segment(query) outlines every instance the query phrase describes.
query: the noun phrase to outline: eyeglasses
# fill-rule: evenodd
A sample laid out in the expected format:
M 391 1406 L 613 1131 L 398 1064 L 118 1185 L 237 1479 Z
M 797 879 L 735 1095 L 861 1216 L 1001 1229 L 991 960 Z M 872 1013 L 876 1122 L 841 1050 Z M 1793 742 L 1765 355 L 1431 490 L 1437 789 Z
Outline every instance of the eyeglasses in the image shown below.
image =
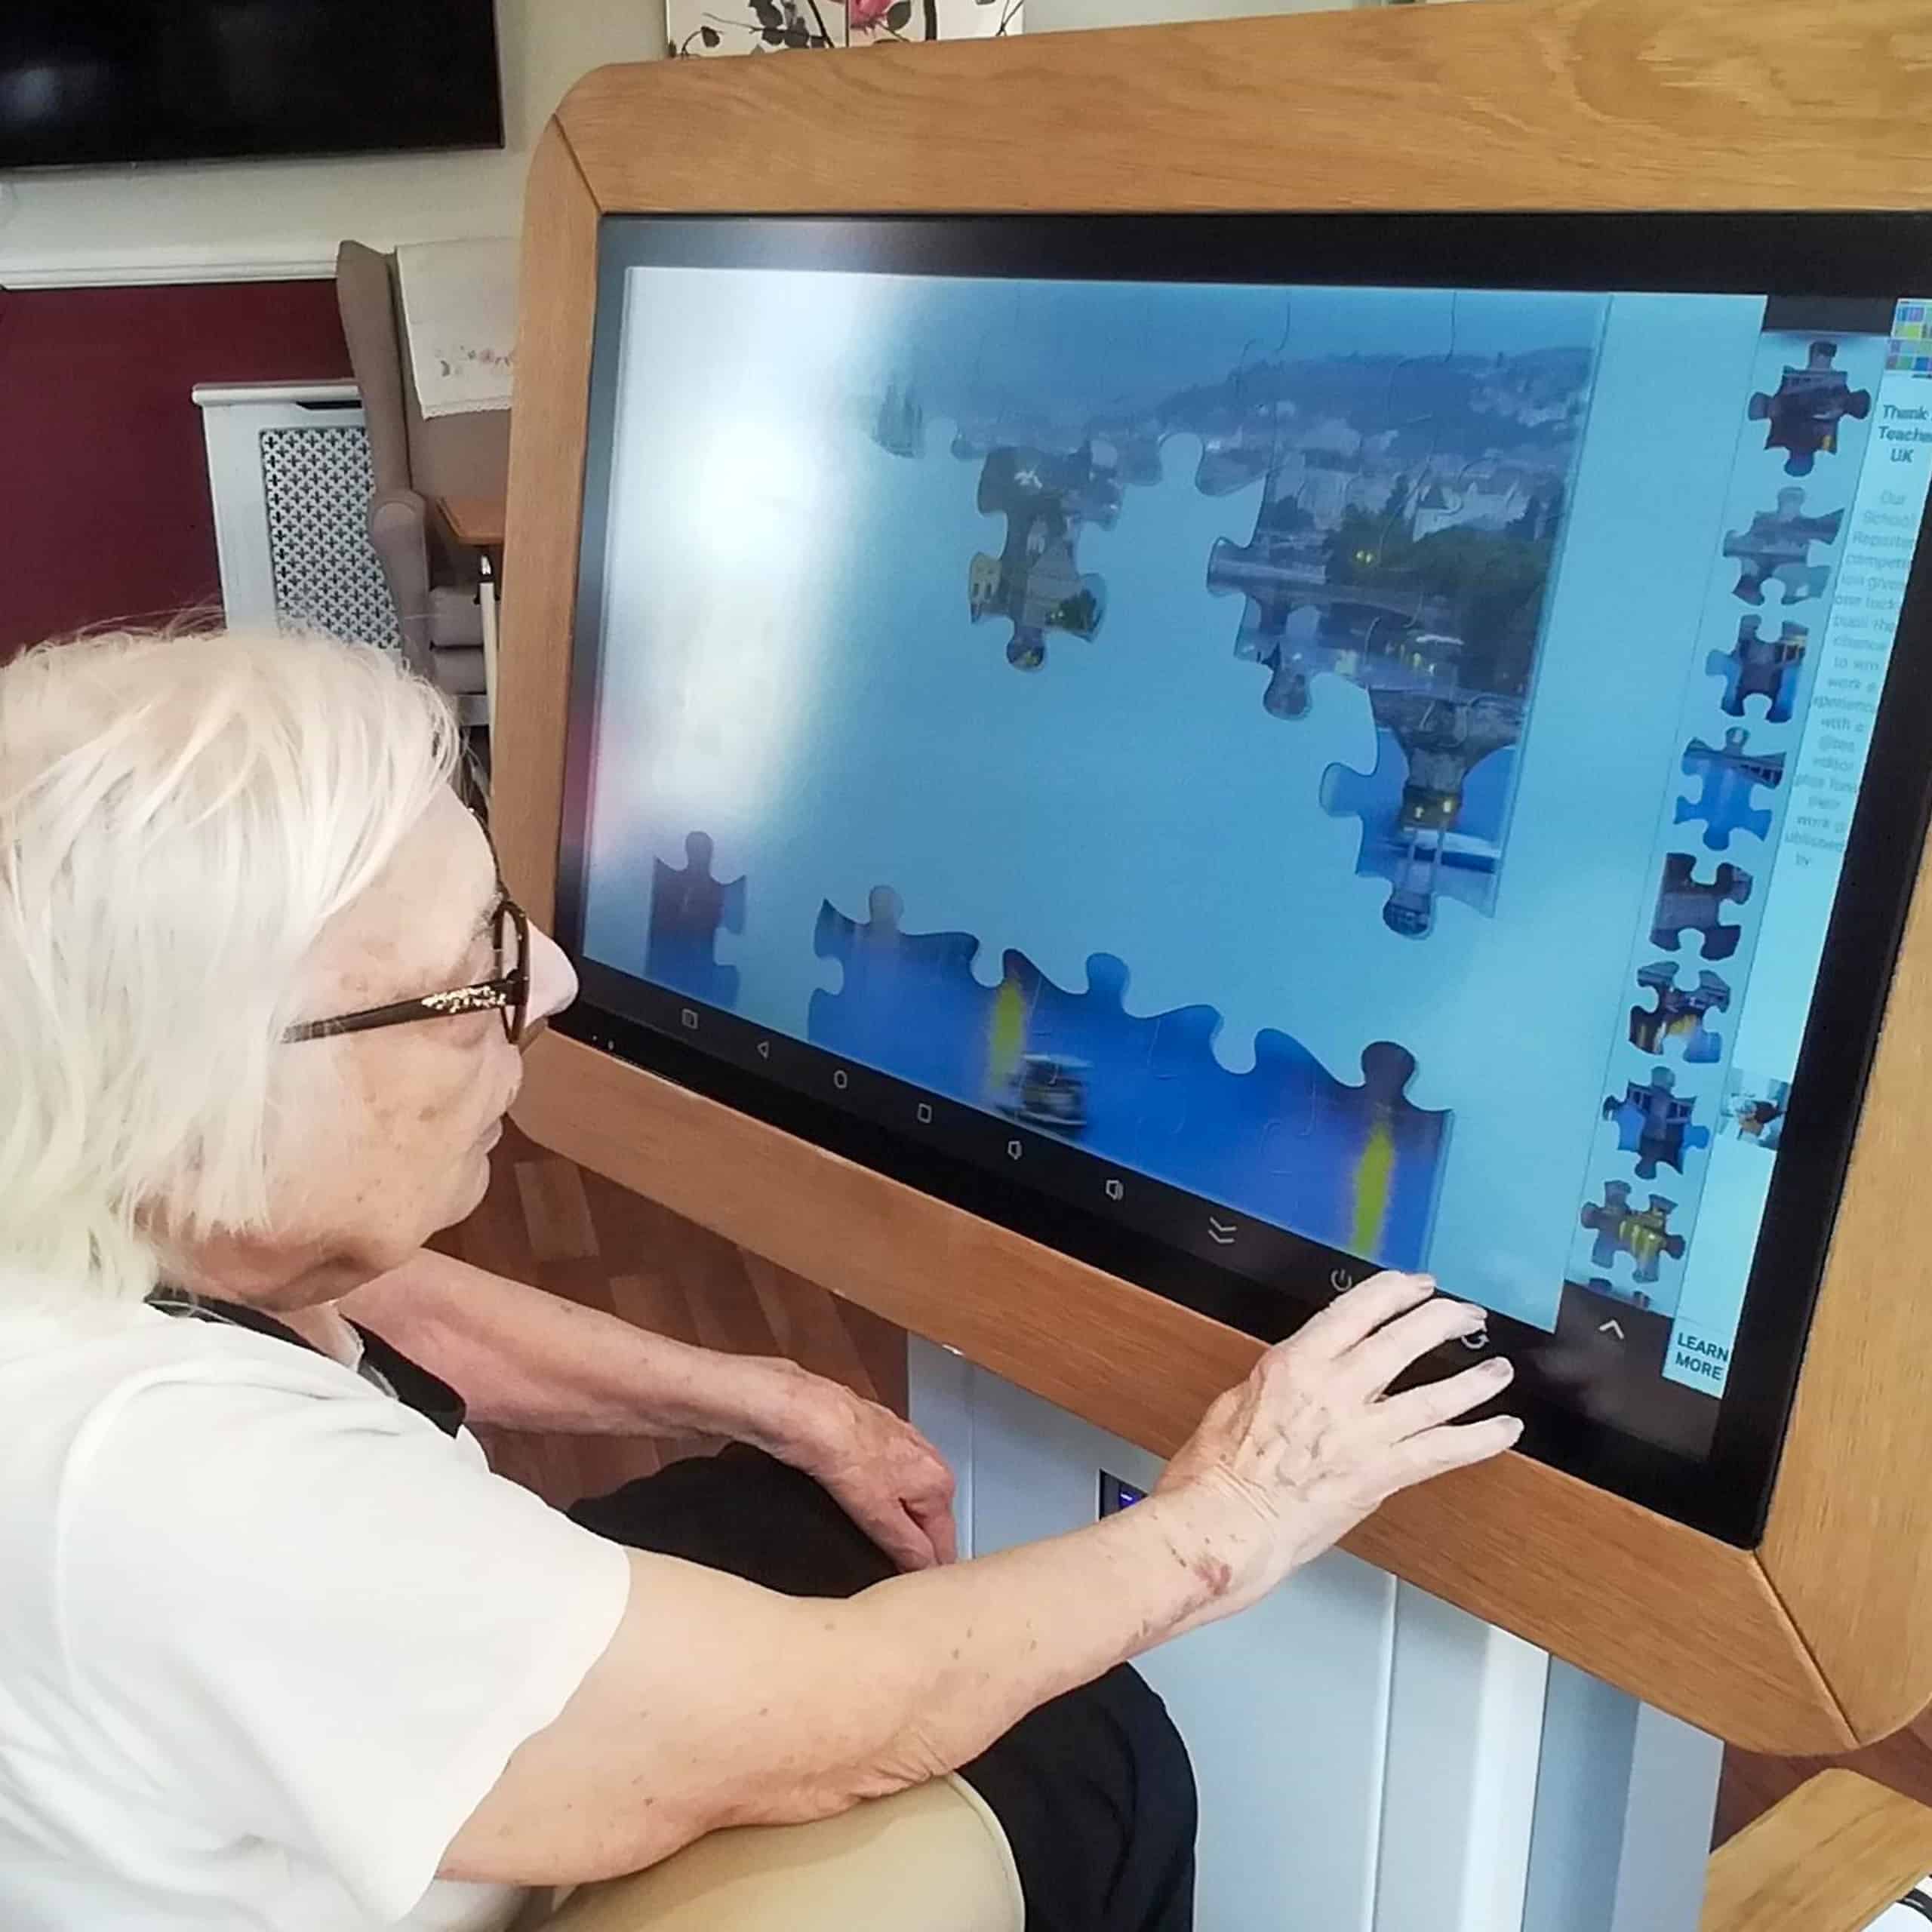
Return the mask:
M 527 915 L 503 891 L 490 917 L 498 969 L 492 979 L 457 989 L 394 1002 L 325 1020 L 304 1023 L 291 1027 L 283 1035 L 284 1043 L 295 1043 L 463 1014 L 492 1011 L 500 1012 L 507 1036 L 513 1045 L 521 1041 L 528 1015 L 531 975 L 530 925 Z

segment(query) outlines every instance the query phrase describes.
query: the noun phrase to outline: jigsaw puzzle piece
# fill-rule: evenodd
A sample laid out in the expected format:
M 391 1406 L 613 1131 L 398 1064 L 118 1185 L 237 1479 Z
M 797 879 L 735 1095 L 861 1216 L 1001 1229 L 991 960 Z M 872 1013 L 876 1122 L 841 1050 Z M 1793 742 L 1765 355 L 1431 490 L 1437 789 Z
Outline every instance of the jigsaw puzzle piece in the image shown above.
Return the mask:
M 1647 1285 L 1658 1282 L 1662 1258 L 1681 1260 L 1687 1245 L 1683 1236 L 1670 1232 L 1668 1223 L 1678 1204 L 1654 1193 L 1643 1210 L 1632 1207 L 1629 1184 L 1614 1179 L 1604 1183 L 1602 1203 L 1586 1204 L 1581 1211 L 1581 1226 L 1595 1235 L 1592 1252 L 1593 1266 L 1607 1269 L 1621 1256 L 1631 1260 L 1635 1281 Z
M 1655 1066 L 1647 1083 L 1628 1082 L 1624 1096 L 1607 1096 L 1602 1106 L 1603 1118 L 1617 1124 L 1620 1151 L 1636 1155 L 1636 1174 L 1642 1180 L 1654 1180 L 1660 1164 L 1682 1173 L 1686 1153 L 1709 1144 L 1709 1129 L 1694 1123 L 1695 1103 L 1675 1095 L 1675 1075 L 1669 1068 Z
M 1214 1112 L 1211 1100 L 1219 1084 L 1231 1079 L 1214 1056 L 1212 1044 L 1222 1023 L 1216 1009 L 1203 1005 L 1174 1010 L 1147 1022 L 1132 1100 L 1131 1158 L 1174 1183 L 1213 1195 L 1219 1181 L 1212 1148 L 1189 1128 L 1197 1108 L 1204 1118 Z
M 1810 474 L 1818 454 L 1836 453 L 1840 423 L 1847 417 L 1862 421 L 1869 416 L 1872 398 L 1869 390 L 1852 390 L 1844 374 L 1835 366 L 1838 344 L 1829 340 L 1817 340 L 1810 344 L 1804 368 L 1786 367 L 1776 392 L 1753 394 L 1747 407 L 1749 420 L 1767 423 L 1765 448 L 1786 451 L 1786 472 L 1795 477 Z
M 1047 634 L 1054 630 L 1089 641 L 1097 633 L 1105 614 L 1106 588 L 1100 576 L 1078 570 L 1074 549 L 1084 523 L 1110 529 L 1118 518 L 1124 493 L 1117 474 L 1097 462 L 1091 442 L 1069 456 L 1026 448 L 995 448 L 985 457 L 976 499 L 982 514 L 1004 515 L 1008 532 L 998 556 L 977 553 L 968 565 L 968 601 L 973 622 L 1004 617 L 1012 627 L 1006 651 L 1008 663 L 1026 671 L 1038 669 L 1045 662 Z
M 1782 603 L 1786 605 L 1817 599 L 1823 595 L 1829 582 L 1830 570 L 1826 565 L 1782 565 L 1770 574 L 1770 580 L 1780 585 Z
M 1113 472 L 1123 488 L 1158 487 L 1164 479 L 1161 433 L 1158 425 L 1143 420 L 1104 426 L 1097 434 L 1112 452 Z
M 813 993 L 807 1031 L 813 1044 L 961 1099 L 977 1099 L 975 1079 L 993 994 L 980 985 L 971 969 L 980 942 L 966 933 L 908 934 L 902 929 L 903 902 L 891 888 L 873 888 L 865 922 L 851 921 L 828 902 L 823 905 L 814 929 L 814 952 L 842 968 L 839 989 Z
M 1021 955 L 1008 955 L 1008 974 L 1020 989 L 1026 1016 L 1024 1040 L 1018 1061 L 1002 1061 L 1004 1084 L 995 1094 L 995 1105 L 1010 1118 L 1072 1137 L 1117 1133 L 1155 1022 L 1126 1014 L 1122 1002 L 1128 977 L 1125 966 L 1112 955 L 1091 955 L 1087 961 L 1088 984 L 1083 991 L 1062 988 Z
M 1271 350 L 1251 342 L 1225 378 L 1186 392 L 1170 405 L 1173 413 L 1199 437 L 1201 447 L 1193 479 L 1197 491 L 1211 497 L 1223 496 L 1250 486 L 1278 469 L 1284 443 L 1298 411 L 1284 392 L 1284 362 L 1293 333 L 1293 297 L 1284 297 L 1281 336 Z M 1254 361 L 1249 361 L 1250 349 L 1262 350 Z
M 1777 1152 L 1789 1100 L 1790 1088 L 1789 1082 L 1773 1079 L 1761 1079 L 1734 1072 L 1724 1106 L 1728 1133 L 1767 1152 Z
M 1129 1014 L 1123 1007 L 1128 969 L 1114 955 L 1095 953 L 1087 959 L 1088 986 L 1083 991 L 1062 988 L 1017 951 L 1006 954 L 1003 980 L 995 993 L 979 1084 L 980 1102 L 1024 1124 L 1085 1140 L 1095 1152 L 1132 1162 L 1143 1115 L 1152 1131 L 1180 1134 L 1180 1109 L 1154 1110 L 1146 1104 L 1147 1070 L 1161 1023 L 1156 1018 Z
M 1337 1080 L 1297 1041 L 1266 1029 L 1257 1035 L 1253 1072 L 1234 1078 L 1234 1097 L 1241 1124 L 1235 1140 L 1243 1155 L 1234 1171 L 1253 1176 L 1235 1198 L 1252 1201 L 1267 1218 L 1347 1252 L 1391 1266 L 1420 1266 L 1426 1251 L 1451 1115 L 1416 1108 L 1407 1095 L 1417 1066 L 1412 1056 L 1393 1042 L 1375 1042 L 1362 1053 L 1359 1085 Z
M 1814 543 L 1835 542 L 1844 512 L 1809 516 L 1802 511 L 1806 492 L 1798 487 L 1780 490 L 1775 509 L 1756 513 L 1746 531 L 1727 534 L 1721 554 L 1739 562 L 1740 575 L 1734 594 L 1754 606 L 1764 602 L 1764 584 L 1774 580 L 1780 586 L 1782 602 L 1789 604 L 1821 595 L 1830 577 L 1829 567 L 1810 564 L 1810 548 Z
M 1395 685 L 1425 685 L 1438 673 L 1398 662 L 1400 639 L 1445 620 L 1444 599 L 1397 586 L 1331 583 L 1330 580 L 1333 530 L 1323 525 L 1302 505 L 1297 492 L 1307 486 L 1296 467 L 1302 453 L 1293 451 L 1267 474 L 1254 534 L 1245 545 L 1219 539 L 1211 549 L 1204 580 L 1211 595 L 1243 598 L 1243 614 L 1235 635 L 1235 655 L 1267 668 L 1271 677 L 1261 700 L 1269 715 L 1292 719 L 1306 714 L 1309 678 L 1327 671 L 1366 685 L 1370 675 L 1367 660 L 1376 652 L 1390 661 L 1381 675 Z
M 1203 494 L 1214 498 L 1233 494 L 1268 477 L 1275 464 L 1280 437 L 1271 422 L 1247 420 L 1203 432 L 1194 479 L 1195 487 Z
M 1122 960 L 1109 953 L 1090 954 L 1087 961 L 1088 979 L 1088 997 L 1094 1013 L 1127 1018 L 1124 1009 L 1125 992 L 1129 980 L 1128 969 Z
M 1256 1038 L 1256 1069 L 1264 1075 L 1258 1089 L 1266 1095 L 1263 1118 L 1257 1144 L 1263 1186 L 1278 1191 L 1306 1171 L 1311 1160 L 1318 1157 L 1318 1142 L 1324 1123 L 1327 1090 L 1335 1083 L 1314 1057 L 1289 1035 L 1266 1029 Z
M 1409 1254 L 1401 1244 L 1414 1233 L 1398 1209 L 1404 1175 L 1392 1147 L 1376 1170 L 1373 1213 L 1356 1216 L 1355 1178 L 1368 1131 L 1355 1103 L 1357 1091 L 1337 1081 L 1301 1043 L 1276 1029 L 1263 1029 L 1255 1037 L 1254 1067 L 1226 1082 L 1225 1097 L 1232 1115 L 1223 1131 L 1227 1150 L 1222 1195 L 1277 1224 L 1291 1226 L 1315 1240 L 1393 1265 L 1403 1265 Z
M 711 875 L 715 848 L 709 835 L 695 830 L 685 839 L 686 865 L 678 869 L 654 859 L 647 931 L 645 976 L 658 984 L 712 1005 L 728 1008 L 735 1004 L 740 979 L 737 968 L 720 964 L 715 956 L 715 939 L 720 930 L 742 933 L 745 922 L 746 879 L 720 882 Z
M 1666 854 L 1652 927 L 1652 943 L 1666 952 L 1678 952 L 1685 933 L 1695 933 L 1699 937 L 1702 956 L 1711 961 L 1727 958 L 1736 950 L 1742 935 L 1742 928 L 1723 921 L 1723 906 L 1747 903 L 1754 888 L 1752 875 L 1727 861 L 1716 866 L 1712 882 L 1702 882 L 1695 877 L 1696 859 L 1687 854 Z
M 1629 1011 L 1629 1035 L 1631 1044 L 1649 1055 L 1661 1054 L 1671 1043 L 1681 1044 L 1684 1060 L 1689 1064 L 1714 1064 L 1721 1057 L 1721 1040 L 1705 1023 L 1709 1012 L 1728 1012 L 1732 989 L 1721 977 L 1706 970 L 1700 972 L 1695 987 L 1683 988 L 1677 983 L 1679 968 L 1675 961 L 1660 961 L 1642 968 L 1637 975 L 1638 983 L 1657 996 L 1654 1008 L 1632 1007 Z
M 1291 636 L 1291 626 L 1299 612 L 1312 614 L 1323 570 L 1318 536 L 1304 557 L 1295 546 L 1307 518 L 1291 497 L 1269 497 L 1279 478 L 1270 473 L 1255 534 L 1245 546 L 1219 539 L 1211 549 L 1204 582 L 1210 593 L 1219 597 L 1239 595 L 1245 601 L 1234 645 L 1236 657 L 1263 665 L 1271 674 L 1262 702 L 1271 716 L 1301 718 L 1308 709 L 1307 684 L 1316 649 L 1313 623 L 1305 620 Z M 1281 531 L 1270 532 L 1271 517 L 1285 527 Z
M 1242 597 L 1244 607 L 1234 645 L 1236 657 L 1260 664 L 1271 674 L 1262 701 L 1269 715 L 1298 719 L 1308 712 L 1309 677 L 1329 666 L 1318 636 L 1318 617 L 1324 609 L 1331 531 L 1303 504 L 1310 457 L 1288 439 L 1296 410 L 1273 391 L 1281 371 L 1265 368 L 1237 372 L 1225 386 L 1219 422 L 1205 434 L 1195 485 L 1204 495 L 1220 496 L 1260 480 L 1263 488 L 1252 535 L 1244 545 L 1220 539 L 1211 548 L 1204 582 L 1211 595 Z
M 1696 801 L 1681 798 L 1675 803 L 1675 823 L 1704 821 L 1703 842 L 1710 850 L 1727 850 L 1734 833 L 1741 831 L 1761 839 L 1769 832 L 1773 819 L 1771 810 L 1754 806 L 1752 793 L 1756 789 L 1774 790 L 1783 783 L 1785 754 L 1752 753 L 1749 748 L 1749 733 L 1740 727 L 1726 731 L 1722 746 L 1712 747 L 1700 739 L 1694 740 L 1684 753 L 1681 767 L 1685 777 L 1703 780 L 1703 792 Z
M 926 414 L 916 382 L 909 377 L 902 383 L 896 375 L 889 379 L 884 394 L 878 407 L 871 430 L 872 438 L 881 449 L 894 456 L 915 460 L 924 455 Z
M 862 1000 L 890 997 L 895 988 L 970 968 L 980 944 L 974 935 L 958 932 L 913 934 L 903 929 L 903 901 L 890 887 L 875 887 L 869 895 L 868 918 L 862 923 L 849 920 L 828 902 L 822 906 L 814 933 L 814 951 L 820 957 L 838 959 L 845 969 L 841 995 Z
M 1342 764 L 1331 765 L 1324 773 L 1318 795 L 1323 810 L 1333 817 L 1355 817 L 1362 826 L 1363 842 L 1356 869 L 1358 875 L 1388 875 L 1383 857 L 1371 851 L 1371 828 L 1392 823 L 1399 813 L 1401 789 L 1407 775 L 1407 761 L 1391 736 L 1377 731 L 1376 765 L 1366 773 Z
M 1124 1011 L 1124 1001 L 1128 976 L 1125 964 L 1111 954 L 1091 954 L 1084 962 L 1088 980 L 1084 990 L 1063 989 L 1020 955 L 1009 955 L 1009 971 L 1020 974 L 1027 989 L 1029 1019 L 1027 1044 L 1030 1051 L 1072 1056 L 1091 1067 L 1096 1081 L 1112 1088 L 1124 1075 L 1133 1078 L 1144 1065 L 1157 1022 L 1151 1017 L 1132 1016 Z
M 1761 618 L 1755 614 L 1741 618 L 1734 646 L 1728 653 L 1711 652 L 1706 658 L 1706 672 L 1726 681 L 1721 708 L 1731 717 L 1743 717 L 1746 701 L 1755 697 L 1767 700 L 1766 722 L 1777 724 L 1790 721 L 1810 636 L 1808 627 L 1788 621 L 1783 624 L 1780 636 L 1774 641 L 1761 635 Z
M 1374 1042 L 1361 1054 L 1361 1083 L 1355 1088 L 1334 1083 L 1329 1099 L 1347 1161 L 1343 1198 L 1348 1221 L 1346 1251 L 1395 1266 L 1419 1264 L 1426 1248 L 1439 1168 L 1452 1115 L 1447 1112 L 1419 1109 L 1406 1097 L 1417 1066 L 1413 1054 L 1393 1042 Z
M 1337 764 L 1324 771 L 1320 797 L 1331 816 L 1357 817 L 1363 827 L 1356 872 L 1388 879 L 1392 888 L 1383 916 L 1389 929 L 1414 937 L 1432 930 L 1436 898 L 1446 894 L 1487 912 L 1492 908 L 1523 708 L 1515 701 L 1483 697 L 1444 697 L 1377 689 L 1370 694 L 1377 730 L 1377 762 L 1367 774 Z

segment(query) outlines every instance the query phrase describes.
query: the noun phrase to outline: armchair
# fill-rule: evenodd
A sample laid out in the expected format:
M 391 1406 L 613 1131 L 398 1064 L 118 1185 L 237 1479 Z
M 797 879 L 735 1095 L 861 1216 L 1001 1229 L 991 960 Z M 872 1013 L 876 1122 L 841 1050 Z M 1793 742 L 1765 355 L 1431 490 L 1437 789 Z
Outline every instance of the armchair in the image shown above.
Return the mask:
M 336 276 L 338 301 L 353 374 L 362 395 L 375 488 L 369 509 L 369 534 L 395 605 L 404 651 L 412 665 L 450 695 L 464 724 L 485 723 L 485 676 L 476 555 L 453 540 L 434 509 L 438 499 L 457 495 L 501 498 L 507 488 L 509 412 L 500 411 L 426 418 L 423 414 L 405 344 L 393 256 L 347 241 L 338 250 Z

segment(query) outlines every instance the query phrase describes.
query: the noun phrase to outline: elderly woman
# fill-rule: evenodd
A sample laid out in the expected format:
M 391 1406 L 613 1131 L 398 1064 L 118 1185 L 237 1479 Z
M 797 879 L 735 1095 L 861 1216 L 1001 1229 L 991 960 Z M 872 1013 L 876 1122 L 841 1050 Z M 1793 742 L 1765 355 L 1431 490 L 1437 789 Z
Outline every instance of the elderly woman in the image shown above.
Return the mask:
M 477 1205 L 530 1032 L 573 995 L 571 968 L 506 896 L 486 836 L 450 791 L 451 729 L 437 697 L 377 653 L 322 640 L 229 635 L 103 636 L 31 652 L 0 671 L 0 1899 L 8 1932 L 504 1926 L 524 1891 L 639 1872 L 724 1826 L 798 1824 L 929 1787 L 974 1807 L 1038 1928 L 1174 1932 L 1191 1920 L 1192 1796 L 1183 1752 L 1126 1658 L 1251 1603 L 1398 1488 L 1505 1448 L 1514 1423 L 1454 1421 L 1505 1384 L 1499 1361 L 1408 1394 L 1384 1393 L 1412 1361 L 1482 1320 L 1414 1277 L 1384 1276 L 1335 1303 L 1215 1405 L 1145 1504 L 1059 1540 L 954 1564 L 948 1474 L 919 1435 L 888 1414 L 785 1364 L 698 1352 L 429 1254 L 423 1242 Z M 528 1429 L 711 1433 L 744 1444 L 562 1515 L 490 1472 L 462 1420 Z

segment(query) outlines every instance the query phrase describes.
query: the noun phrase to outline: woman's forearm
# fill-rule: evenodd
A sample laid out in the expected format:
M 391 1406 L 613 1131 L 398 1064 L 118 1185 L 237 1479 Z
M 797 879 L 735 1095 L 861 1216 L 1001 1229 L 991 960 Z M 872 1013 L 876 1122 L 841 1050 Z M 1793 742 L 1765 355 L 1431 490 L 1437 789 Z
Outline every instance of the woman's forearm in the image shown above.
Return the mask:
M 878 1734 L 860 1741 L 857 1782 L 846 1795 L 872 1795 L 960 1767 L 1039 1704 L 1242 1604 L 1253 1591 L 1252 1567 L 1220 1555 L 1211 1515 L 1188 1497 L 1158 1496 L 1089 1527 L 952 1567 L 893 1579 L 850 1601 L 852 1657 L 865 1659 L 866 1701 Z
M 777 1451 L 784 1441 L 793 1395 L 806 1379 L 788 1363 L 698 1349 L 448 1257 L 425 1251 L 402 1267 L 354 1291 L 340 1309 L 457 1389 L 477 1423 L 511 1429 L 583 1434 L 714 1434 Z
M 1256 1566 L 1220 1550 L 1214 1512 L 1187 1497 L 1159 1496 L 1088 1529 L 974 1561 L 891 1580 L 849 1600 L 780 1597 L 730 1577 L 652 1555 L 633 1554 L 630 1604 L 615 1639 L 557 1721 L 519 1748 L 500 1782 L 449 1850 L 445 1875 L 528 1883 L 579 1881 L 641 1869 L 712 1830 L 735 1825 L 806 1822 L 964 1766 L 1030 1710 L 1168 1638 L 1239 1606 L 1256 1586 Z
M 1521 1426 L 1506 1418 L 1457 1423 L 1506 1386 L 1507 1368 L 1495 1361 L 1392 1395 L 1386 1392 L 1415 1362 L 1482 1325 L 1481 1312 L 1437 1297 L 1426 1278 L 1383 1275 L 1338 1298 L 1214 1403 L 1146 1501 L 1069 1535 L 969 1563 L 890 1580 L 848 1601 L 787 1598 L 672 1558 L 634 1552 L 629 1605 L 611 1644 L 556 1721 L 526 1743 L 451 1849 L 448 1875 L 537 1882 L 634 1870 L 719 1825 L 811 1818 L 964 1766 L 1029 1710 L 1164 1640 L 1244 1607 L 1338 1540 L 1395 1491 L 1486 1460 L 1516 1440 Z

